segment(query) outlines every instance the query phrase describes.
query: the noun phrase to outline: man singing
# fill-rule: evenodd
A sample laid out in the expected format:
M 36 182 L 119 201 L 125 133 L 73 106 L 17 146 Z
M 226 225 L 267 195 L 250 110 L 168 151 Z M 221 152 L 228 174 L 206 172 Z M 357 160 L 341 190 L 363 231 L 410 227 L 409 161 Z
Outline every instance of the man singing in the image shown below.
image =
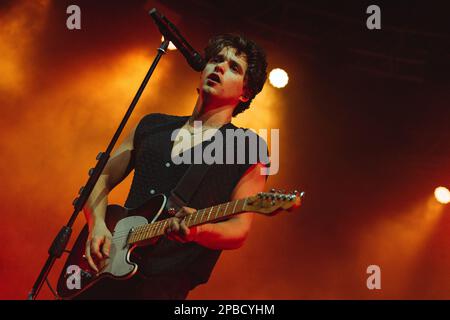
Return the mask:
M 175 164 L 173 159 L 197 144 L 207 142 L 213 134 L 219 132 L 225 134 L 226 129 L 237 129 L 231 122 L 232 117 L 249 108 L 251 101 L 262 89 L 266 79 L 267 64 L 264 52 L 253 42 L 238 35 L 226 34 L 211 38 L 205 50 L 206 66 L 202 72 L 197 90 L 198 97 L 191 116 L 184 117 L 162 114 L 149 114 L 144 116 L 110 158 L 84 209 L 88 221 L 89 231 L 85 254 L 90 266 L 97 271 L 99 262 L 108 256 L 111 245 L 112 234 L 104 224 L 109 192 L 134 169 L 134 177 L 125 207 L 136 208 L 154 195 L 161 193 L 168 197 L 190 165 L 186 163 Z M 255 163 L 217 163 L 211 164 L 204 179 L 195 192 L 192 200 L 172 217 L 165 231 L 166 235 L 153 245 L 135 249 L 139 267 L 138 274 L 126 281 L 106 280 L 83 292 L 78 298 L 83 299 L 185 299 L 190 291 L 198 285 L 207 282 L 214 266 L 222 250 L 238 248 L 242 246 L 249 232 L 253 213 L 247 212 L 236 215 L 226 220 L 188 228 L 183 218 L 199 209 L 250 196 L 264 190 L 266 178 L 262 170 L 268 162 L 259 158 Z M 173 128 L 187 130 L 191 139 L 180 139 L 181 135 L 174 134 Z M 257 137 L 263 148 L 267 151 L 265 143 Z M 201 130 L 193 126 L 201 121 Z M 210 134 L 204 135 L 207 130 Z

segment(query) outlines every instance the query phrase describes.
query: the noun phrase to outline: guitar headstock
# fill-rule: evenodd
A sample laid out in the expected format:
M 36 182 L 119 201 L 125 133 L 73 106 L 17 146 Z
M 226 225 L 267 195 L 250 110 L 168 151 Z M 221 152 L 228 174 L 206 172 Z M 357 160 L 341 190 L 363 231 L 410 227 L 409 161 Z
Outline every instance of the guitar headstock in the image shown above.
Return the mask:
M 284 210 L 290 210 L 300 206 L 304 196 L 305 192 L 299 192 L 296 190 L 290 193 L 285 193 L 284 190 L 279 190 L 271 189 L 270 192 L 261 192 L 253 196 L 248 198 L 245 206 L 245 210 L 248 211 L 261 213 L 265 215 L 271 216 L 276 214 Z

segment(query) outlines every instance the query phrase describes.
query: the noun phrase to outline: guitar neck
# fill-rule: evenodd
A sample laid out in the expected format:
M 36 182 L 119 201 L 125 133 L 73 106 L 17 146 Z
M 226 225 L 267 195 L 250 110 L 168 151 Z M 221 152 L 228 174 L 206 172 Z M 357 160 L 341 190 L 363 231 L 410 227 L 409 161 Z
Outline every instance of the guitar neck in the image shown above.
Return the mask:
M 248 198 L 245 198 L 236 200 L 214 206 L 199 210 L 192 214 L 186 216 L 184 221 L 187 226 L 190 227 L 216 221 L 218 221 L 248 210 L 244 210 Z M 170 219 L 165 219 L 153 223 L 140 226 L 132 229 L 129 236 L 128 241 L 129 244 L 133 244 L 164 235 L 165 229 Z

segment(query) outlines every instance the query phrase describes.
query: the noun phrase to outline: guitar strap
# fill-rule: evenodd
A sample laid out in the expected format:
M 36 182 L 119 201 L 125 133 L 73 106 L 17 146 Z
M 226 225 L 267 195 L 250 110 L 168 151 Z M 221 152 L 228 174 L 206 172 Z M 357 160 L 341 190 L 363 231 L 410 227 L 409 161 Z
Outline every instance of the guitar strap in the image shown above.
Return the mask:
M 172 188 L 169 200 L 170 204 L 173 204 L 179 207 L 186 206 L 189 204 L 198 188 L 204 179 L 210 166 L 204 163 L 198 164 L 191 164 L 177 184 L 173 190 Z M 153 134 L 159 132 L 163 130 L 171 130 L 175 129 L 179 127 L 181 122 L 185 121 L 185 119 L 180 120 L 179 119 L 175 120 L 165 124 L 159 125 L 153 128 L 146 134 Z M 192 148 L 200 147 L 213 141 L 205 141 L 201 144 Z M 219 129 L 217 132 L 221 131 Z
M 179 181 L 175 188 L 171 191 L 170 200 L 180 207 L 185 206 L 192 200 L 193 196 L 204 179 L 208 170 L 210 166 L 206 164 L 191 164 L 183 176 Z

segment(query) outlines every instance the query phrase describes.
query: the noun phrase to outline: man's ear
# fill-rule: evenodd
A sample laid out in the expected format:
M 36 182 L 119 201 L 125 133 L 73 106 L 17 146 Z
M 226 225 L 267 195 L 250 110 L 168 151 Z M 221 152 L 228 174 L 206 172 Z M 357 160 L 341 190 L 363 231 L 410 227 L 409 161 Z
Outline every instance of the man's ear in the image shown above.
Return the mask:
M 239 98 L 240 101 L 245 103 L 246 102 L 250 99 L 249 96 L 250 98 L 250 94 L 248 90 L 246 89 L 244 89 L 243 93 Z

